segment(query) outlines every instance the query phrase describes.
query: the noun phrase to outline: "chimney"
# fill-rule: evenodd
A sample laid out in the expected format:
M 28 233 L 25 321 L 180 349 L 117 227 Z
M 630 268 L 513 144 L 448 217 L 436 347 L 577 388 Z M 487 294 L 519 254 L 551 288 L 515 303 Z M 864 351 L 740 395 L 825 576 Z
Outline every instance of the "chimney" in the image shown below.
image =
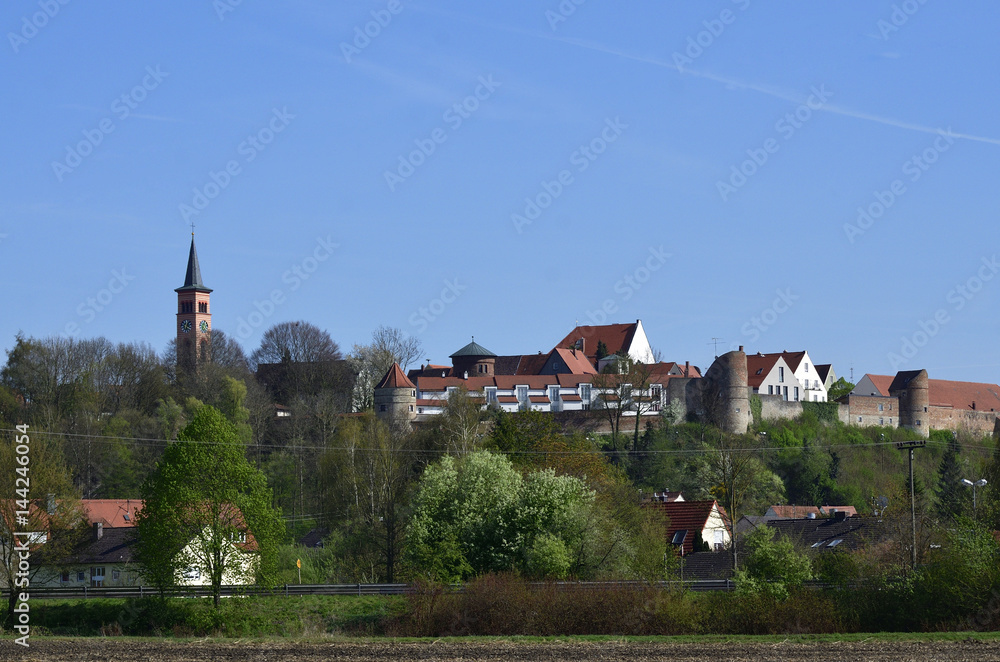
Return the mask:
M 742 345 L 739 346 L 739 351 L 742 352 L 744 352 L 744 346 Z
M 103 524 L 100 522 L 95 522 L 93 525 L 94 540 L 100 540 L 103 535 Z
M 684 377 L 688 377 L 689 375 L 690 364 L 688 360 L 685 363 L 684 373 Z

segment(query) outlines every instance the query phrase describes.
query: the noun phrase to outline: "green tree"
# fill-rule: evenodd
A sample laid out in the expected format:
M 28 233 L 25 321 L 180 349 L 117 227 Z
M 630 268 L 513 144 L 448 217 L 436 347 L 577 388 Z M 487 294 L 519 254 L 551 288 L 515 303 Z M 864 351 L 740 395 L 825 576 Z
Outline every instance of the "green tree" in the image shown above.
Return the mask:
M 829 401 L 833 402 L 840 398 L 849 394 L 853 389 L 855 385 L 844 378 L 840 377 L 829 387 L 827 396 Z
M 935 492 L 937 497 L 937 514 L 945 520 L 952 520 L 962 515 L 966 497 L 966 495 L 961 491 L 965 489 L 960 482 L 963 478 L 959 461 L 959 456 L 961 448 L 957 439 L 952 439 L 947 446 L 938 469 L 938 487 Z
M 448 456 L 427 467 L 420 481 L 408 532 L 411 559 L 420 572 L 444 581 L 458 581 L 478 573 L 517 570 L 532 576 L 566 577 L 583 564 L 584 538 L 595 495 L 577 478 L 556 475 L 552 470 L 535 471 L 523 477 L 506 458 L 486 451 L 477 451 L 459 460 Z
M 88 531 L 79 504 L 79 497 L 57 445 L 42 435 L 34 435 L 29 427 L 22 426 L 12 433 L 5 433 L 0 444 L 0 472 L 10 490 L 0 501 L 0 587 L 8 594 L 5 628 L 11 628 L 14 623 L 14 609 L 19 592 L 28 590 L 21 582 L 25 579 L 32 581 L 36 574 L 57 566 Z M 21 549 L 27 543 L 32 557 L 28 577 L 18 575 Z M 22 532 L 43 532 L 47 539 L 43 546 L 28 537 L 13 535 Z M 25 495 L 43 497 L 30 501 L 27 510 L 17 501 Z M 28 510 L 27 523 L 18 523 L 17 511 Z M 28 454 L 16 452 L 19 445 L 29 447 Z M 26 485 L 30 487 L 24 492 L 19 494 L 14 491 Z M 39 563 L 39 553 L 46 561 L 45 565 Z M 19 477 L 25 480 L 15 485 Z
M 782 600 L 787 597 L 790 589 L 798 587 L 812 577 L 811 564 L 809 558 L 804 554 L 797 551 L 791 541 L 783 537 L 776 538 L 775 530 L 767 526 L 759 526 L 746 535 L 744 539 L 746 548 L 743 566 L 735 572 L 736 590 L 743 593 L 765 593 Z
M 400 426 L 389 426 L 371 412 L 343 421 L 337 430 L 334 447 L 326 452 L 321 459 L 322 471 L 326 481 L 332 487 L 327 504 L 331 525 L 338 528 L 351 580 L 395 582 L 405 531 L 403 511 L 409 489 L 415 476 L 414 466 L 421 459 L 412 434 Z
M 248 463 L 244 448 L 235 425 L 214 408 L 203 405 L 178 436 L 178 441 L 168 446 L 155 470 L 142 485 L 144 505 L 137 519 L 137 556 L 147 576 L 162 589 L 176 583 L 184 569 L 194 566 L 209 576 L 215 607 L 219 606 L 221 586 L 225 577 L 246 571 L 248 562 L 261 586 L 272 584 L 275 576 L 277 547 L 284 533 L 280 513 L 271 507 L 271 491 L 263 474 Z M 248 545 L 257 547 L 252 553 Z

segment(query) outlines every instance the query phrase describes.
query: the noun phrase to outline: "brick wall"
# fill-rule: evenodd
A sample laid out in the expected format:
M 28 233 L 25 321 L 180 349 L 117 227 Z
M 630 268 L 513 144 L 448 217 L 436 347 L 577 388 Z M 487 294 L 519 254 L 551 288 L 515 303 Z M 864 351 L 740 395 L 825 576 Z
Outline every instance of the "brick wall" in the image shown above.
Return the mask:
M 897 397 L 866 396 L 850 395 L 848 399 L 848 410 L 849 424 L 857 426 L 869 426 L 880 425 L 890 427 L 899 427 L 899 403 Z

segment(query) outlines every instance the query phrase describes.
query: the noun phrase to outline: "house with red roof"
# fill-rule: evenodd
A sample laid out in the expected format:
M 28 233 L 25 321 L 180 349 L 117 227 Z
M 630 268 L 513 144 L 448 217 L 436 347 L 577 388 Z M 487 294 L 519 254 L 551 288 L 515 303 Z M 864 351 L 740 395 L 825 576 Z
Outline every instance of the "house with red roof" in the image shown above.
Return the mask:
M 641 504 L 643 508 L 654 512 L 668 520 L 667 529 L 667 541 L 678 549 L 682 557 L 698 550 L 696 543 L 701 542 L 707 544 L 710 550 L 721 550 L 727 547 L 732 540 L 730 523 L 724 509 L 715 500 L 699 501 L 654 501 Z
M 813 363 L 807 351 L 747 354 L 748 383 L 758 395 L 776 395 L 787 401 L 804 401 L 823 402 L 827 401 L 827 378 L 833 369 L 828 364 L 822 375 Z
M 607 355 L 626 354 L 634 361 L 646 364 L 655 362 L 653 352 L 640 320 L 633 323 L 592 326 L 588 325 L 575 327 L 569 334 L 556 344 L 555 348 L 575 349 L 581 352 L 599 369 L 598 346 L 606 347 Z

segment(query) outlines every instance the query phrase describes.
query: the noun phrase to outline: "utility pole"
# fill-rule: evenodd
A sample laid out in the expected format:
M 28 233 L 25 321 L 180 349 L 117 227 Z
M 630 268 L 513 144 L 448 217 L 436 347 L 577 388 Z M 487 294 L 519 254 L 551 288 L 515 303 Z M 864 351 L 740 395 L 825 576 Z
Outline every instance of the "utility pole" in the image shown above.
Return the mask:
M 911 553 L 912 551 L 912 566 L 915 571 L 917 562 L 915 502 L 914 475 L 913 471 L 914 449 L 926 447 L 926 440 L 914 440 L 912 441 L 897 442 L 896 447 L 900 450 L 908 450 L 909 464 L 909 474 L 911 498 L 911 520 L 912 542 Z

